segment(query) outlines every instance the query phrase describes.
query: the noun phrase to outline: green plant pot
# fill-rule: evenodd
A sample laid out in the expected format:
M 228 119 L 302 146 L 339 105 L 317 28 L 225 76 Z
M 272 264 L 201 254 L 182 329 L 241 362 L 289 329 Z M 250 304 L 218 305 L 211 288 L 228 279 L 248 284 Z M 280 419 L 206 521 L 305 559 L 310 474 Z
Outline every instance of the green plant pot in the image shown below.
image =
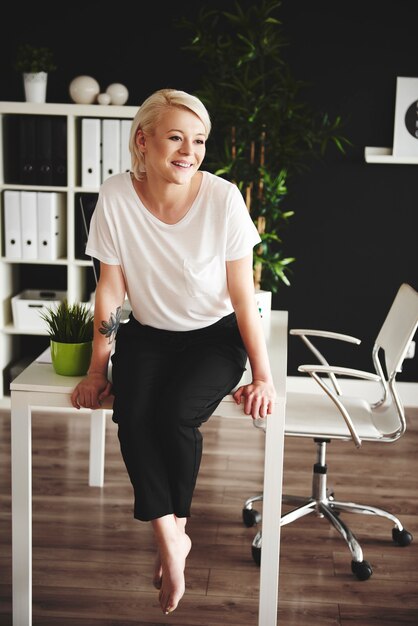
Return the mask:
M 89 366 L 92 352 L 92 342 L 78 343 L 62 343 L 51 340 L 50 343 L 52 364 L 56 373 L 65 376 L 78 376 L 86 374 Z

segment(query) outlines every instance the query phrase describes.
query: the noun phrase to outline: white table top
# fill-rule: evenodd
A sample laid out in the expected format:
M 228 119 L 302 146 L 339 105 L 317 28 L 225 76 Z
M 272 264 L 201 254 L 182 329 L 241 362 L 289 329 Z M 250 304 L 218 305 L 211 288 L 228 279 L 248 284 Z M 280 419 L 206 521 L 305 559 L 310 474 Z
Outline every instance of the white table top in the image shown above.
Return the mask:
M 79 381 L 84 377 L 80 376 L 64 376 L 56 374 L 51 363 L 39 362 L 35 360 L 11 382 L 10 387 L 12 391 L 28 391 L 64 394 L 70 394 Z M 271 324 L 267 318 L 264 325 L 271 366 L 278 397 L 284 397 L 286 390 L 287 346 L 287 311 L 271 311 Z M 251 372 L 247 371 L 245 378 L 250 379 Z M 224 401 L 230 401 L 227 396 Z

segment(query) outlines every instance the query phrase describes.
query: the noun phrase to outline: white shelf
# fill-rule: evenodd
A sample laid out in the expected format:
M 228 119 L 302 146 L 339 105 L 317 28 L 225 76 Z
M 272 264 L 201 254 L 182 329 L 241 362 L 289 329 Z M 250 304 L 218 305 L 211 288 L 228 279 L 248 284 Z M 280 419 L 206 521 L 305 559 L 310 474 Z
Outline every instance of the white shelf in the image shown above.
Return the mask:
M 0 373 L 10 363 L 26 355 L 24 353 L 27 336 L 40 337 L 47 337 L 46 331 L 15 327 L 12 322 L 11 297 L 24 289 L 57 288 L 48 284 L 49 276 L 59 274 L 59 280 L 66 283 L 59 288 L 65 289 L 69 302 L 82 301 L 89 296 L 94 282 L 91 260 L 75 257 L 78 252 L 76 243 L 77 231 L 76 213 L 78 209 L 77 193 L 98 194 L 98 188 L 86 188 L 81 185 L 80 124 L 81 118 L 89 117 L 100 118 L 133 119 L 139 107 L 110 105 L 86 105 L 59 103 L 0 102 L 0 244 L 3 242 L 3 192 L 7 190 L 60 192 L 66 196 L 66 246 L 65 257 L 52 260 L 9 259 L 4 256 L 4 246 L 0 245 Z M 16 115 L 61 116 L 66 118 L 67 168 L 66 184 L 61 186 L 41 185 L 29 185 L 4 182 L 4 165 L 8 157 L 4 133 L 7 123 L 7 117 Z M 10 404 L 10 399 L 4 396 L 2 375 L 0 377 L 0 409 Z M 32 275 L 37 276 L 36 281 L 45 276 L 45 284 L 22 284 L 35 280 Z M 24 264 L 33 266 L 30 272 L 25 273 Z
M 117 118 L 126 118 L 130 119 L 134 117 L 139 107 L 120 105 L 77 104 L 55 103 L 42 103 L 16 102 L 9 102 L 0 102 L 0 112 L 4 114 L 20 114 L 43 115 L 56 115 L 82 117 Z
M 5 334 L 16 335 L 22 335 L 43 336 L 47 336 L 47 332 L 40 329 L 29 328 L 25 328 L 21 327 L 17 328 L 12 324 L 10 323 L 4 325 L 2 330 Z
M 31 260 L 25 259 L 10 259 L 6 257 L 1 257 L 1 262 L 5 264 L 17 265 L 21 264 L 42 265 L 59 265 L 66 266 L 69 262 L 67 258 L 62 258 L 51 260 L 41 260 L 35 259 Z M 87 262 L 87 264 L 91 265 L 91 262 Z
M 392 155 L 392 148 L 378 147 L 365 147 L 365 151 L 364 153 L 366 162 L 370 163 L 391 164 L 418 164 L 418 156 L 409 156 L 401 157 Z

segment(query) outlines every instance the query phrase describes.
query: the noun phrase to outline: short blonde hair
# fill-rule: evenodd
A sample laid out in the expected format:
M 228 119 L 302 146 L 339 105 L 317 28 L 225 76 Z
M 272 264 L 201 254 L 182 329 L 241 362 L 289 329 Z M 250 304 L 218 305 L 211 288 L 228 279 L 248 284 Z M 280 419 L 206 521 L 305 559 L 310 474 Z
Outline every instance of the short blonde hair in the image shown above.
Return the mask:
M 187 109 L 197 115 L 204 125 L 207 139 L 211 129 L 211 123 L 208 111 L 201 101 L 197 97 L 183 91 L 166 88 L 158 90 L 152 94 L 143 102 L 135 116 L 132 123 L 130 132 L 129 145 L 131 156 L 131 166 L 134 176 L 139 180 L 144 179 L 146 175 L 145 162 L 143 153 L 138 148 L 136 141 L 136 135 L 139 128 L 144 132 L 152 134 L 159 121 L 161 114 L 170 108 L 180 108 Z

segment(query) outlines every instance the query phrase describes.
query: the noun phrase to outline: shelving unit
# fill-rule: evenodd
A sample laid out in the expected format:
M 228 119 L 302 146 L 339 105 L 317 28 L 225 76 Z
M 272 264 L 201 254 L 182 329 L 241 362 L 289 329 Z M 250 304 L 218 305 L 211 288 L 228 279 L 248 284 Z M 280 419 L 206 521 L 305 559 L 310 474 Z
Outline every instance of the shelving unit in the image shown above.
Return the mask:
M 78 194 L 98 194 L 98 188 L 81 187 L 81 141 L 80 133 L 81 119 L 86 117 L 101 118 L 133 119 L 138 107 L 105 105 L 56 104 L 50 103 L 41 104 L 21 102 L 0 102 L 0 215 L 1 256 L 0 261 L 0 372 L 0 407 L 9 407 L 10 401 L 6 394 L 3 372 L 10 363 L 31 353 L 36 345 L 49 345 L 45 332 L 28 329 L 16 329 L 13 324 L 11 305 L 11 298 L 24 289 L 65 289 L 69 302 L 82 301 L 88 297 L 89 287 L 94 285 L 94 279 L 91 260 L 76 257 L 76 215 Z M 66 257 L 51 261 L 11 260 L 5 257 L 4 232 L 4 204 L 3 199 L 5 190 L 63 192 L 66 197 Z M 6 174 L 8 163 L 8 154 L 4 132 L 11 117 L 24 115 L 39 116 L 60 116 L 66 118 L 67 164 L 67 182 L 66 186 L 27 185 L 8 183 Z
M 387 164 L 418 164 L 418 156 L 413 156 L 399 157 L 392 155 L 392 148 L 378 147 L 365 147 L 365 151 L 364 153 L 366 162 L 370 163 Z

